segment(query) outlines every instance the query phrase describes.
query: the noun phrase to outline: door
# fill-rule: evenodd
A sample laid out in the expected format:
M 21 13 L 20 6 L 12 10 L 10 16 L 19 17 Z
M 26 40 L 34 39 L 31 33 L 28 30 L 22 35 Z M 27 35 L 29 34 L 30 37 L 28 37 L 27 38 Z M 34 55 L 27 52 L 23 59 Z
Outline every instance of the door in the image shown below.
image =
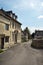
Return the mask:
M 1 38 L 1 49 L 5 48 L 4 47 L 4 38 Z

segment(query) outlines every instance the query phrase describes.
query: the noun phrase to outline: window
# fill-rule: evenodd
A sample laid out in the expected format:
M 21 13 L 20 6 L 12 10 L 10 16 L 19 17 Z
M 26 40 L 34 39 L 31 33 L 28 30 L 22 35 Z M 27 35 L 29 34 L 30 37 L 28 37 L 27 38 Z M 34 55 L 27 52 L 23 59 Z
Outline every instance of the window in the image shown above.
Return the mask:
M 16 22 L 15 24 L 15 29 L 16 27 Z
M 14 42 L 14 33 L 12 31 L 12 39 Z
M 5 24 L 5 30 L 9 30 L 9 25 L 7 24 Z
M 6 36 L 5 38 L 5 42 L 9 42 L 9 36 Z
M 12 17 L 12 13 L 10 13 L 11 18 Z
M 11 20 L 10 22 L 10 29 L 11 27 Z
M 12 28 L 14 28 L 14 22 L 12 22 Z

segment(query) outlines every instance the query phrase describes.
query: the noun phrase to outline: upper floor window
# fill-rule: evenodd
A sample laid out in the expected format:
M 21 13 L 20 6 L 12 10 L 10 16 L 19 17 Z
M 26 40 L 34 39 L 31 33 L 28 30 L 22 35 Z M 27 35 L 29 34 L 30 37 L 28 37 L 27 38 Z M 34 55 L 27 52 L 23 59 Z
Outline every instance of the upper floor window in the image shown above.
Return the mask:
M 14 33 L 12 31 L 12 39 L 14 42 Z
M 21 29 L 21 25 L 20 25 L 17 23 L 15 23 L 15 28 L 20 29 Z
M 14 28 L 14 22 L 12 22 L 12 28 Z
M 9 30 L 9 25 L 7 24 L 5 24 L 5 30 Z

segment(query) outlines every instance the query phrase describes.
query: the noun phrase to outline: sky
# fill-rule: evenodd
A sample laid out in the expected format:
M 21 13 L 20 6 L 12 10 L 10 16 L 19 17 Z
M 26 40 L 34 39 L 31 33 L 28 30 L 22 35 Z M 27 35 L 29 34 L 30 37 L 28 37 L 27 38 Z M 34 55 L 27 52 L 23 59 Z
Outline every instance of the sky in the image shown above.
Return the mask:
M 35 29 L 39 30 L 43 30 L 43 0 L 0 0 L 0 8 L 3 8 L 5 10 L 12 10 L 18 17 L 18 21 L 22 23 L 22 29 L 25 29 L 23 28 L 28 27 L 31 33 L 35 31 L 33 30 L 37 30 Z

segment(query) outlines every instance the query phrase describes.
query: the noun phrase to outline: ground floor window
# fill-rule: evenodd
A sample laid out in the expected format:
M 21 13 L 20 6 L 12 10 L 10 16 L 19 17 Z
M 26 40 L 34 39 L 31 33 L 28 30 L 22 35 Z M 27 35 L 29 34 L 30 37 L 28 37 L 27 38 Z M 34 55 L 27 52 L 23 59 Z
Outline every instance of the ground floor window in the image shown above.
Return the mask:
M 9 36 L 6 36 L 5 38 L 5 42 L 9 42 Z

